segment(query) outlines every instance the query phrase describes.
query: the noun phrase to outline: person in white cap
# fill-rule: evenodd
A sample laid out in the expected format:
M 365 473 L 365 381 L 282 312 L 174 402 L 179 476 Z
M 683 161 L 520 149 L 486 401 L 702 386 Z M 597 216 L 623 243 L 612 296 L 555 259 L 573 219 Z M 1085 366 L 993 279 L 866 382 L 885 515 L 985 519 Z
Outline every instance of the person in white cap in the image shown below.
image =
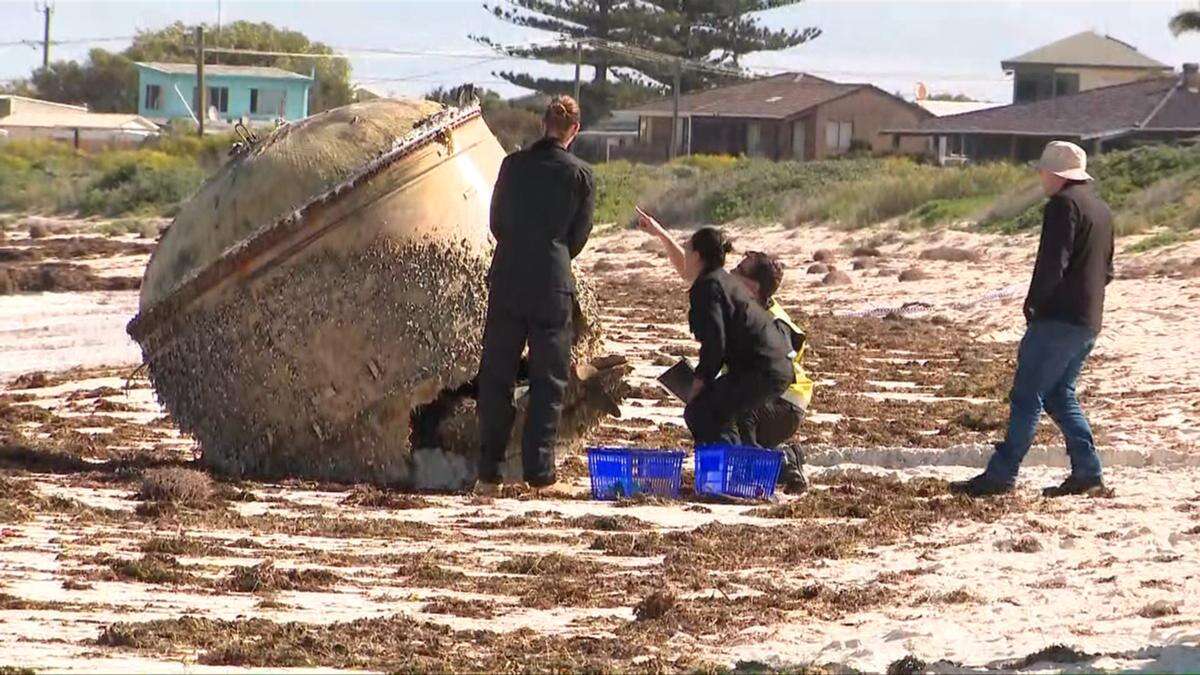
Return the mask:
M 1072 472 L 1061 485 L 1044 489 L 1044 496 L 1083 494 L 1103 489 L 1102 468 L 1089 424 L 1076 398 L 1076 382 L 1101 330 L 1106 285 L 1113 279 L 1114 233 L 1110 209 L 1095 191 L 1086 168 L 1086 152 L 1074 143 L 1055 141 L 1045 147 L 1038 168 L 1044 191 L 1049 199 L 1044 208 L 1042 233 L 1032 279 L 1024 307 L 1027 328 L 1019 348 L 1016 372 L 1010 395 L 1010 418 L 1005 441 L 998 443 L 985 471 L 970 480 L 950 484 L 951 492 L 978 497 L 1013 491 L 1019 467 L 1033 441 L 1041 411 L 1045 410 L 1063 432 Z

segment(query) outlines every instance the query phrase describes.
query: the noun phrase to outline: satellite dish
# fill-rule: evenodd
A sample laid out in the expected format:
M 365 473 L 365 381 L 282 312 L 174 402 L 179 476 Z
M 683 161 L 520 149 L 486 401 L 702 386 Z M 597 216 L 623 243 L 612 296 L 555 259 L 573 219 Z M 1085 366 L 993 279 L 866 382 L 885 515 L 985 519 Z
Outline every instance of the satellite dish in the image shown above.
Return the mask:
M 924 100 L 928 98 L 928 89 L 924 82 L 918 82 L 916 85 L 916 89 L 915 96 L 916 100 Z

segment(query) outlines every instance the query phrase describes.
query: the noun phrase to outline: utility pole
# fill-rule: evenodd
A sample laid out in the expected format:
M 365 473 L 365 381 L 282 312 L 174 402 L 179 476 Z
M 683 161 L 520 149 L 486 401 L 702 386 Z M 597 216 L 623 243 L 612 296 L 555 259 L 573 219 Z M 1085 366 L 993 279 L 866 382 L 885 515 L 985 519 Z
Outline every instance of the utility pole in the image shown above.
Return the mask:
M 677 157 L 679 152 L 680 132 L 679 123 L 679 112 L 681 81 L 681 75 L 683 59 L 676 59 L 673 77 L 672 95 L 673 101 L 671 132 L 670 140 L 669 159 L 673 159 Z
M 576 57 L 574 79 L 574 98 L 578 104 L 581 91 L 581 75 L 582 53 L 582 41 L 576 41 Z
M 207 94 L 205 81 L 204 60 L 205 47 L 204 42 L 204 28 L 201 24 L 195 28 L 196 54 L 197 88 L 196 105 L 196 115 L 198 123 L 198 134 L 203 137 L 205 130 L 205 120 L 207 113 Z
M 43 61 L 42 65 L 43 69 L 47 69 L 50 64 L 50 33 L 51 17 L 54 9 L 52 4 L 48 1 L 43 3 L 35 9 L 44 14 L 44 35 L 42 44 L 43 50 Z

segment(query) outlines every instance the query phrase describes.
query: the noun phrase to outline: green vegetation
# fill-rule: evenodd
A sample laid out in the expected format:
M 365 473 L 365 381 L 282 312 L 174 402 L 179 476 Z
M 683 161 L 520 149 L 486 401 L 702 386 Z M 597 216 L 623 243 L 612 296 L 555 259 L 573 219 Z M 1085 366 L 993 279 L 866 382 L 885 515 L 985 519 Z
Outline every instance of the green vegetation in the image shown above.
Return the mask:
M 1129 247 L 1127 251 L 1131 253 L 1143 253 L 1152 250 L 1180 244 L 1194 239 L 1196 235 L 1175 230 L 1165 230 L 1147 237 Z
M 829 186 L 867 175 L 880 164 L 878 160 L 860 159 L 814 162 L 774 162 L 770 160 L 707 156 L 694 156 L 659 166 L 631 164 L 623 161 L 597 165 L 596 174 L 598 197 L 596 218 L 599 223 L 631 223 L 634 204 L 643 206 L 665 222 L 674 225 L 720 224 L 744 218 L 767 222 L 780 221 L 797 201 L 813 198 Z
M 635 204 L 643 207 L 671 226 L 692 226 L 735 222 L 800 224 L 818 222 L 852 229 L 892 221 L 905 228 L 976 224 L 991 231 L 1015 233 L 1039 226 L 1044 196 L 1030 168 L 1002 163 L 942 168 L 903 158 L 856 157 L 812 162 L 777 161 L 755 158 L 697 155 L 658 166 L 619 161 L 595 165 L 597 222 L 604 226 L 632 224 Z M 136 232 L 145 237 L 154 236 L 157 224 L 151 219 L 171 216 L 225 158 L 232 139 L 171 132 L 139 149 L 84 153 L 58 142 L 16 141 L 0 145 L 0 228 L 28 213 L 82 215 L 116 219 L 101 226 L 104 232 L 114 235 Z M 1200 147 L 1149 146 L 1102 155 L 1090 164 L 1100 192 L 1116 213 L 1117 234 L 1158 233 L 1137 246 L 1152 248 L 1187 240 L 1200 231 Z M 527 140 L 529 125 L 517 120 L 506 137 L 513 146 Z M 523 110 L 509 107 L 501 110 L 530 115 Z
M 1039 226 L 1045 197 L 1030 167 L 999 163 L 945 169 L 902 158 L 859 158 L 813 162 L 775 162 L 759 159 L 695 156 L 658 166 L 614 162 L 596 166 L 598 191 L 597 222 L 624 224 L 632 221 L 634 204 L 642 205 L 666 223 L 678 226 L 727 223 L 737 220 L 798 225 L 809 222 L 828 223 L 851 229 L 896 219 L 905 228 L 976 223 L 991 231 L 1015 233 Z M 1119 235 L 1165 230 L 1140 246 L 1160 246 L 1188 239 L 1200 228 L 1200 147 L 1147 146 L 1102 155 L 1089 164 L 1100 193 L 1115 211 Z
M 1200 226 L 1200 194 L 1196 194 L 1200 172 L 1200 147 L 1179 147 L 1156 145 L 1103 154 L 1090 161 L 1088 171 L 1095 177 L 1098 191 L 1114 211 L 1118 234 L 1131 234 L 1162 226 L 1192 229 Z M 999 212 L 984 217 L 980 222 L 984 227 L 1003 232 L 1015 232 L 1039 226 L 1041 222 L 1041 206 L 1043 202 L 1039 191 L 1034 191 L 1033 198 L 1022 201 L 1018 190 L 1001 198 L 1026 208 Z
M 94 153 L 79 152 L 66 144 L 47 141 L 14 141 L 0 146 L 0 210 L 27 213 L 76 213 L 83 216 L 168 216 L 173 214 L 180 202 L 190 196 L 219 163 L 231 141 L 226 137 L 201 139 L 169 135 L 138 150 L 118 150 Z M 142 230 L 142 225 L 125 224 L 131 229 Z
M 640 204 L 671 225 L 721 224 L 740 219 L 762 222 L 835 222 L 847 227 L 861 227 L 913 212 L 906 220 L 925 225 L 963 219 L 985 208 L 988 201 L 1028 178 L 1022 168 L 1000 164 L 953 169 L 938 168 L 899 158 L 878 159 L 860 158 L 806 162 L 703 156 L 694 156 L 656 167 L 617 162 L 597 166 L 598 222 L 630 222 L 634 204 Z
M 980 206 L 989 198 L 996 197 L 1026 179 L 1026 172 L 1019 167 L 1006 164 L 986 164 L 955 168 L 942 168 L 919 164 L 905 159 L 887 159 L 879 163 L 874 171 L 860 179 L 844 183 L 796 209 L 793 222 L 825 221 L 837 223 L 847 227 L 862 227 L 914 212 L 908 221 L 934 225 L 939 211 L 946 215 L 968 213 L 972 206 Z

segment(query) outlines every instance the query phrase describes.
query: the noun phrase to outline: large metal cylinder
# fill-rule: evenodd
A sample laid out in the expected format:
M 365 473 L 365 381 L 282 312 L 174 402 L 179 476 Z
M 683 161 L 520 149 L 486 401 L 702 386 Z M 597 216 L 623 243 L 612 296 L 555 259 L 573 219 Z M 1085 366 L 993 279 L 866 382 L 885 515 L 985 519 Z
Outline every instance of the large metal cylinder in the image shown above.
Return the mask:
M 428 101 L 377 100 L 336 109 L 278 128 L 225 165 L 181 209 L 149 263 L 142 286 L 141 306 L 128 331 L 140 343 L 157 395 L 181 428 L 199 440 L 205 464 L 234 475 L 294 476 L 428 487 L 453 487 L 472 480 L 476 435 L 471 385 L 478 367 L 487 294 L 485 275 L 492 246 L 487 221 L 492 187 L 504 152 L 474 107 L 446 108 Z M 613 407 L 624 368 L 619 360 L 601 359 L 599 372 L 585 366 L 599 354 L 599 330 L 586 292 L 576 319 L 576 374 L 568 394 L 565 439 L 576 440 Z

